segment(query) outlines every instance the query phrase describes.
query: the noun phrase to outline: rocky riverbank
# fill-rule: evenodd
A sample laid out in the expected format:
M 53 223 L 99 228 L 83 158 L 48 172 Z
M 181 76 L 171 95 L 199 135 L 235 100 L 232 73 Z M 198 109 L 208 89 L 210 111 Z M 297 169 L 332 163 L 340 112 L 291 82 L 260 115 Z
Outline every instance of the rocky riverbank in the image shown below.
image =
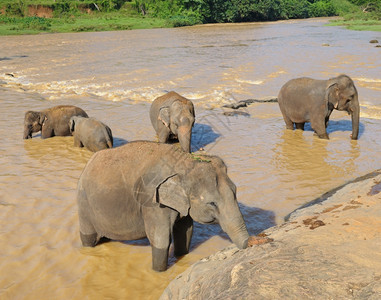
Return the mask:
M 160 299 L 333 299 L 381 299 L 381 169 L 323 195 L 311 203 L 291 213 L 284 224 L 268 229 L 263 233 L 274 241 L 266 244 L 259 245 L 240 251 L 233 245 L 196 263 L 170 283 Z

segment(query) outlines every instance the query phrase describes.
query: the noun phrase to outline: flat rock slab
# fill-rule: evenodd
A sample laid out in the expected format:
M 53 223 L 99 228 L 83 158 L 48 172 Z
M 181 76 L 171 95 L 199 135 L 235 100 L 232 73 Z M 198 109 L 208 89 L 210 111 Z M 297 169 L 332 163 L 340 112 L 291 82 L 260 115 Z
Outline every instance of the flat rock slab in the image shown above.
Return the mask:
M 233 245 L 196 263 L 170 283 L 160 299 L 333 299 L 381 299 L 381 194 L 380 189 L 381 169 L 364 179 L 350 183 L 328 194 L 323 201 L 315 201 L 313 205 L 304 207 L 292 213 L 284 224 L 266 230 L 264 234 L 274 241 L 240 250 Z

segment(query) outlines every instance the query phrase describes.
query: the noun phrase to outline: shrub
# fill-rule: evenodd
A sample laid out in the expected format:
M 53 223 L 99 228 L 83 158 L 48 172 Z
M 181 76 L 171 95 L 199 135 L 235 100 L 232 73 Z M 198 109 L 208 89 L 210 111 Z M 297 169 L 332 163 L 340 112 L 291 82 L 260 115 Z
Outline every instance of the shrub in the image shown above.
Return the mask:
M 309 7 L 310 3 L 306 0 L 285 0 L 283 1 L 284 11 L 282 17 L 284 19 L 308 18 L 310 12 Z
M 198 24 L 201 24 L 201 22 L 197 17 L 180 15 L 178 15 L 170 17 L 169 21 L 172 25 L 174 27 L 190 26 Z
M 51 27 L 51 25 L 52 21 L 50 19 L 38 17 L 32 16 L 34 17 L 25 17 L 21 19 L 20 19 L 19 23 L 20 25 L 19 26 L 23 29 L 28 29 L 42 31 L 48 31 Z
M 333 2 L 327 1 L 317 1 L 319 2 L 312 3 L 310 6 L 310 11 L 309 16 L 312 17 L 324 17 L 337 15 L 336 9 L 335 8 L 332 3 Z

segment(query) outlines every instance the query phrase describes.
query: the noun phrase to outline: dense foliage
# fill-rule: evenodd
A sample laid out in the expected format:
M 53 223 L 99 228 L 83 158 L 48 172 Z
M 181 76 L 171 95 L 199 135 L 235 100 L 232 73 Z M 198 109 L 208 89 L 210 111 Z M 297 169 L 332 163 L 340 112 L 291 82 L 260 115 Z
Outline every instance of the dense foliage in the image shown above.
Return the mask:
M 188 21 L 191 23 L 239 22 L 256 21 L 269 21 L 282 19 L 303 18 L 337 15 L 337 11 L 331 0 L 227 0 L 174 0 L 170 1 L 162 0 L 140 0 L 135 2 L 135 7 L 155 16 L 160 17 L 172 16 L 172 18 L 177 18 L 182 17 L 184 21 Z
M 344 15 L 353 19 L 381 19 L 381 0 L 137 0 L 133 1 L 119 0 L 0 0 L 0 9 L 5 13 L 6 17 L 28 17 L 28 7 L 42 5 L 52 9 L 54 17 L 59 18 L 64 17 L 68 19 L 82 14 L 86 11 L 91 11 L 98 14 L 114 12 L 121 13 L 120 17 L 132 11 L 137 15 L 167 20 L 173 26 L 180 26 L 204 23 L 239 22 L 262 21 L 271 21 L 275 20 Z M 50 23 L 36 19 L 27 19 L 26 23 L 49 27 Z M 1 21 L 5 23 L 4 14 Z

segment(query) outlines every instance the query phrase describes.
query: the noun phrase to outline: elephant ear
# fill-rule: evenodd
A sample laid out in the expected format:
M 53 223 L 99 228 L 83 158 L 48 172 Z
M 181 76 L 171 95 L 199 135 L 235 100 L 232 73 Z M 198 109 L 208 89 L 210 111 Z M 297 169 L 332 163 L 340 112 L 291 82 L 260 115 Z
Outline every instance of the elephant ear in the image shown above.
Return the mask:
M 134 194 L 135 200 L 143 206 L 152 206 L 156 204 L 161 204 L 169 207 L 177 211 L 182 215 L 186 216 L 190 207 L 188 198 L 184 190 L 181 186 L 177 174 L 172 174 L 165 176 L 160 176 L 160 171 L 158 172 L 149 172 L 140 177 L 135 184 L 134 189 Z
M 190 206 L 189 199 L 184 189 L 182 187 L 178 175 L 173 175 L 175 176 L 170 177 L 161 183 L 157 189 L 155 198 L 156 202 L 171 208 L 179 212 L 181 216 L 187 216 Z
M 334 108 L 337 109 L 339 102 L 339 92 L 338 83 L 334 82 L 329 85 L 326 90 L 325 99 L 326 102 L 329 103 L 333 104 Z
M 164 126 L 165 125 L 168 129 L 170 125 L 170 110 L 168 106 L 164 107 L 161 107 L 159 113 L 158 119 L 163 122 Z
M 46 120 L 47 122 L 47 118 L 46 114 L 42 113 L 40 113 L 39 116 L 39 124 L 42 126 L 43 125 Z

